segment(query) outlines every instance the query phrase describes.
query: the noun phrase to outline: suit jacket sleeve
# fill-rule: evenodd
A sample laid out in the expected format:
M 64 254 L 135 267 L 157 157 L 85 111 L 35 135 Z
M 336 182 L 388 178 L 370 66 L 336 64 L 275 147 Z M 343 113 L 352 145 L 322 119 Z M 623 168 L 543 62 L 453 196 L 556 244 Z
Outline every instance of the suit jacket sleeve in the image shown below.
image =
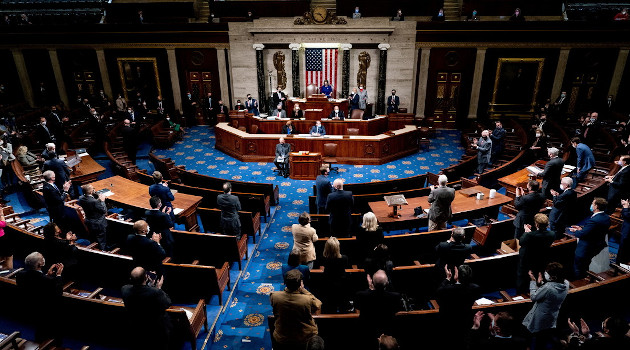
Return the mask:
M 597 225 L 595 218 L 591 218 L 586 221 L 586 222 L 582 229 L 577 231 L 573 232 L 573 235 L 578 238 L 588 238 Z M 605 215 L 603 214 L 597 214 L 600 215 Z
M 515 209 L 519 210 L 523 208 L 525 205 L 526 200 L 523 199 L 524 196 L 520 196 L 515 198 L 514 203 Z
M 435 200 L 434 191 L 431 191 L 428 197 L 428 201 L 429 203 L 433 203 Z
M 170 190 L 169 188 L 165 188 L 165 190 L 167 197 L 170 201 L 173 201 L 175 199 L 173 194 Z
M 489 151 L 490 151 L 492 144 L 491 140 L 487 141 L 480 146 L 478 146 L 478 152 L 482 152 L 480 153 L 485 154 Z
M 94 211 L 98 213 L 104 215 L 107 213 L 107 209 L 106 205 L 104 201 L 96 200 L 95 199 Z

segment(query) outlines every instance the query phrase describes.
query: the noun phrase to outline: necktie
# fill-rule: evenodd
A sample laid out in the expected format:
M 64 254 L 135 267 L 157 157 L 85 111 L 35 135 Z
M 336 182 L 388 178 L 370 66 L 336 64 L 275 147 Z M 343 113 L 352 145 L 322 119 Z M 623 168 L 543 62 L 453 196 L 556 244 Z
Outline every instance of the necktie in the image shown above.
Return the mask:
M 52 184 L 55 189 L 59 192 L 60 192 L 57 186 L 55 185 L 57 184 L 52 183 L 54 184 Z

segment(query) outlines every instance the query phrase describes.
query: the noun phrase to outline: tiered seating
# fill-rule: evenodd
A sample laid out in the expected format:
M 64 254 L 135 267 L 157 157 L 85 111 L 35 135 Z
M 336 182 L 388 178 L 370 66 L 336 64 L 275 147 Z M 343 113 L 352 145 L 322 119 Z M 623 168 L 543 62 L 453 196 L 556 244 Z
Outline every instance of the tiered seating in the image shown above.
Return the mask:
M 149 160 L 154 166 L 155 170 L 161 172 L 165 180 L 179 181 L 179 177 L 176 168 L 180 168 L 185 171 L 185 165 L 176 166 L 173 161 L 169 158 L 162 158 L 156 157 L 152 151 L 149 155 Z
M 136 174 L 140 169 L 132 163 L 122 146 L 122 136 L 118 136 L 119 131 L 123 124 L 119 122 L 109 133 L 104 145 L 105 152 L 112 163 L 115 175 L 119 175 L 132 180 L 137 180 L 138 176 Z
M 241 233 L 245 236 L 251 236 L 254 244 L 256 242 L 256 236 L 261 234 L 260 214 L 246 211 L 239 211 L 239 217 L 241 225 Z M 201 220 L 205 232 L 220 232 L 220 222 L 221 210 L 216 208 L 209 208 L 197 207 L 197 213 Z
M 181 131 L 177 132 L 172 128 L 165 128 L 163 122 L 159 122 L 151 127 L 151 132 L 153 139 L 153 143 L 155 147 L 162 148 L 168 148 L 173 145 L 175 141 L 181 139 L 182 135 Z
M 103 0 L 79 0 L 36 1 L 24 0 L 10 0 L 1 2 L 0 10 L 4 14 L 10 14 L 15 22 L 22 13 L 29 15 L 29 21 L 34 24 L 80 24 L 99 23 L 104 15 L 105 8 L 107 1 Z

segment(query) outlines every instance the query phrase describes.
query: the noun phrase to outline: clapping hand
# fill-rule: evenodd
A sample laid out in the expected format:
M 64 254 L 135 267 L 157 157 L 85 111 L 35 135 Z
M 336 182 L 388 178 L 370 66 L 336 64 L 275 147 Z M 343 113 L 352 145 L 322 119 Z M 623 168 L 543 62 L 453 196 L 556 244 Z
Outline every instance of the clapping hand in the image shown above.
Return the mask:
M 169 214 L 171 213 L 172 209 L 171 207 L 166 206 L 162 209 L 164 213 Z
M 622 207 L 626 209 L 630 207 L 630 201 L 627 199 L 622 199 L 621 202 Z
M 477 311 L 474 316 L 473 320 L 473 324 L 472 329 L 475 330 L 479 329 L 481 324 L 481 321 L 485 315 L 486 314 L 482 311 Z
M 160 242 L 162 238 L 160 233 L 153 233 L 151 239 L 157 243 L 160 244 Z
M 554 197 L 559 195 L 559 192 L 555 191 L 557 190 L 551 189 L 550 192 Z
M 531 232 L 531 225 L 529 224 L 525 224 L 524 227 L 524 231 L 528 233 L 529 232 Z
M 63 186 L 63 190 L 67 192 L 70 189 L 71 185 L 71 181 L 69 180 L 70 181 L 66 181 Z

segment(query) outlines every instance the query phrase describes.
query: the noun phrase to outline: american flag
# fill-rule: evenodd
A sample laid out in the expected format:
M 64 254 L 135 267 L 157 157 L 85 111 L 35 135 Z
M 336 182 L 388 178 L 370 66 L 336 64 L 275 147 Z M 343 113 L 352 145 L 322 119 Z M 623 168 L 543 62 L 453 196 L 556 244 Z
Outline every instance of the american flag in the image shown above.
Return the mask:
M 328 80 L 329 84 L 333 87 L 333 91 L 335 90 L 335 86 L 337 79 L 337 72 L 338 50 L 334 49 L 307 48 L 305 53 L 306 63 L 306 86 L 313 84 L 320 88 L 323 84 L 324 80 Z

